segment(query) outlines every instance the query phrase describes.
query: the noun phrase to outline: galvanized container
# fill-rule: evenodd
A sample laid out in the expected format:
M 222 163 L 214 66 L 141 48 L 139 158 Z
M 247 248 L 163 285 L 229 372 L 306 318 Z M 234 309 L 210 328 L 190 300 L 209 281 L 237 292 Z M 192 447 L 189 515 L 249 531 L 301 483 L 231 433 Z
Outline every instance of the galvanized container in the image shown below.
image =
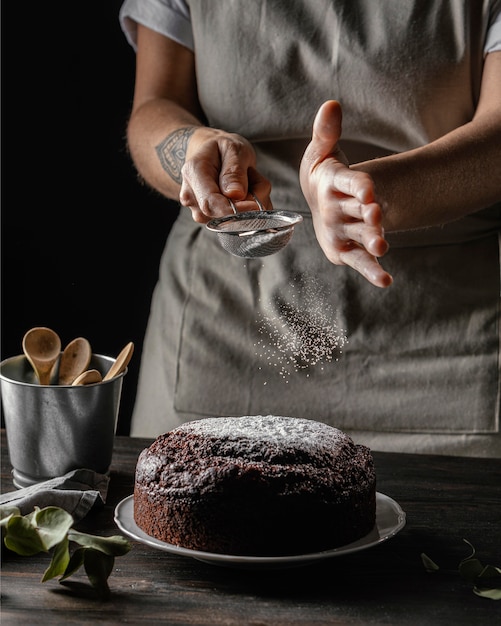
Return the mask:
M 16 487 L 21 488 L 62 475 L 73 469 L 86 468 L 104 474 L 108 472 L 111 463 L 114 439 L 117 424 L 120 401 L 124 373 L 108 381 L 84 386 L 54 385 L 39 385 L 30 364 L 24 354 L 6 359 L 0 363 L 0 377 L 1 395 L 10 461 L 13 467 L 13 480 Z M 104 376 L 114 361 L 110 356 L 93 355 L 89 368 L 96 368 Z

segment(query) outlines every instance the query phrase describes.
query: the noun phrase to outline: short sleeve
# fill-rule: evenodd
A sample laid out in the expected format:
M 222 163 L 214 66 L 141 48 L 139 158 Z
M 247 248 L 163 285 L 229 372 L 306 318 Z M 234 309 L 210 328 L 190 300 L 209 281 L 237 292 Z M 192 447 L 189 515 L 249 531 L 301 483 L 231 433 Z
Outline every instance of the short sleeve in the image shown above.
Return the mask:
M 484 54 L 488 54 L 488 53 L 501 50 L 501 6 L 497 11 L 497 13 L 492 20 L 487 33 L 486 40 L 484 48 Z
M 120 8 L 119 17 L 121 27 L 128 41 L 135 50 L 137 46 L 137 24 L 139 23 L 163 35 L 192 50 L 194 46 L 189 7 L 185 0 L 125 0 Z

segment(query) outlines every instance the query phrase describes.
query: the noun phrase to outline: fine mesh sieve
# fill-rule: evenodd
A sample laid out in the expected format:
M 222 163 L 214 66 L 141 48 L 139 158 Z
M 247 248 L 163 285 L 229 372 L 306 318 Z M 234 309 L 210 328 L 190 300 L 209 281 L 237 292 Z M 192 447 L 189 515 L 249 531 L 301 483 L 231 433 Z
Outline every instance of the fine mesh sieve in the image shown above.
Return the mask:
M 293 212 L 277 210 L 265 210 L 257 197 L 253 195 L 260 211 L 238 212 L 233 202 L 229 199 L 230 205 L 233 211 L 233 215 L 216 218 L 207 223 L 206 227 L 217 234 L 218 240 L 221 246 L 230 253 L 236 256 L 247 258 L 262 257 L 276 253 L 286 246 L 292 237 L 295 225 L 302 221 L 302 215 Z

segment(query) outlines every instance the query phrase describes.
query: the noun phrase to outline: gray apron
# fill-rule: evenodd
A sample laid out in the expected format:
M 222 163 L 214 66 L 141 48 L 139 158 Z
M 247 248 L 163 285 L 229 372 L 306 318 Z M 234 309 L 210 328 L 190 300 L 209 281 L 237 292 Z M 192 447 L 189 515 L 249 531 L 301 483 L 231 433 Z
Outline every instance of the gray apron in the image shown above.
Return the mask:
M 191 0 L 190 5 L 194 34 L 200 99 L 210 125 L 245 135 L 256 147 L 259 170 L 271 179 L 273 207 L 298 211 L 305 217 L 287 248 L 268 258 L 247 260 L 231 256 L 220 247 L 213 234 L 193 222 L 189 211 L 183 209 L 169 236 L 162 261 L 144 345 L 138 392 L 130 434 L 154 436 L 184 421 L 208 416 L 274 414 L 312 418 L 339 427 L 374 449 L 493 456 L 501 456 L 499 425 L 500 395 L 500 279 L 499 246 L 501 206 L 495 206 L 443 227 L 389 235 L 391 248 L 381 263 L 396 279 L 388 290 L 375 288 L 353 270 L 329 264 L 316 242 L 309 212 L 298 185 L 298 164 L 308 141 L 315 112 L 323 101 L 335 97 L 343 106 L 343 148 L 352 162 L 421 146 L 466 122 L 473 115 L 479 90 L 488 3 L 431 2 L 426 15 L 420 2 L 315 0 L 233 1 Z

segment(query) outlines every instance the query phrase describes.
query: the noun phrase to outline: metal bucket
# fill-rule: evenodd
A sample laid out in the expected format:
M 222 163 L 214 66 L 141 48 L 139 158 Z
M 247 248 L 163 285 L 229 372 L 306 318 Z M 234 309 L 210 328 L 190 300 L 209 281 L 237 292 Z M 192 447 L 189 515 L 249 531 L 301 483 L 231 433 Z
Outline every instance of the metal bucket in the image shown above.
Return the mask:
M 119 409 L 123 378 L 126 372 L 108 381 L 82 386 L 39 385 L 30 364 L 24 354 L 4 360 L 0 365 L 0 385 L 9 454 L 13 470 L 13 480 L 16 487 L 21 488 L 62 475 L 74 469 L 85 468 L 104 474 L 108 472 L 111 462 Z M 95 368 L 104 375 L 114 361 L 112 357 L 93 355 L 89 368 Z

